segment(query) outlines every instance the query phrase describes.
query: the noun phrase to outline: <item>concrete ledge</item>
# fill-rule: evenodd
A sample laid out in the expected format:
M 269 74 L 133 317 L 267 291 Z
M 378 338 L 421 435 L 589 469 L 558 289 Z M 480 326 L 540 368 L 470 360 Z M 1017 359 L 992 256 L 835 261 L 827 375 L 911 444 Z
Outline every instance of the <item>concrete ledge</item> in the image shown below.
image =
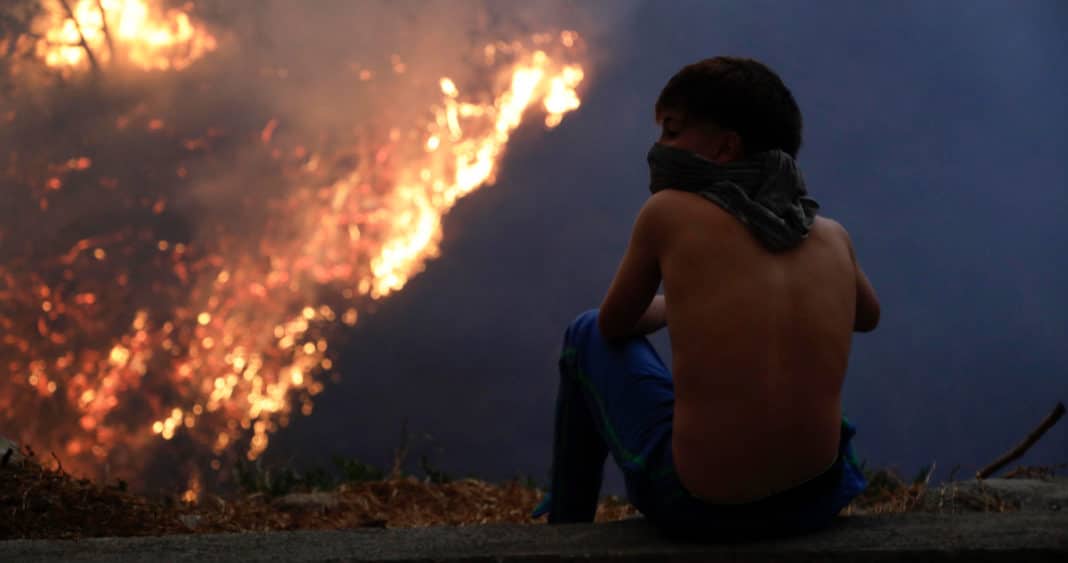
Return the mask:
M 1043 512 L 1022 512 L 994 514 L 913 514 L 841 518 L 833 528 L 810 536 L 750 544 L 726 545 L 679 544 L 663 539 L 642 519 L 598 525 L 543 526 L 499 525 L 456 528 L 442 527 L 420 529 L 317 531 L 197 535 L 138 538 L 104 538 L 80 540 L 17 540 L 0 542 L 0 561 L 90 561 L 94 562 L 161 561 L 306 561 L 485 562 L 640 561 L 644 562 L 751 561 L 769 562 L 820 561 L 1060 561 L 1068 561 L 1068 511 Z

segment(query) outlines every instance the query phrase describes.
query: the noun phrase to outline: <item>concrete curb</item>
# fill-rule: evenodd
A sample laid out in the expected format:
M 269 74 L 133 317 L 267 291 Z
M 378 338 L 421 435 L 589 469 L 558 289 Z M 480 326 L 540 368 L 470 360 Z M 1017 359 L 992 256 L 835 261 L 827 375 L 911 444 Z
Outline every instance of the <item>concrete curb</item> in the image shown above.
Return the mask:
M 1046 513 L 1032 512 L 969 514 L 909 514 L 842 518 L 829 530 L 809 536 L 749 544 L 727 545 L 680 544 L 664 539 L 642 519 L 598 525 L 575 525 L 552 527 L 537 525 L 501 525 L 378 530 L 308 531 L 72 540 L 13 540 L 0 543 L 0 561 L 23 562 L 56 561 L 116 562 L 139 561 L 362 561 L 463 563 L 472 562 L 565 562 L 637 561 L 675 563 L 705 561 L 763 562 L 856 561 L 1068 561 L 1068 511 Z

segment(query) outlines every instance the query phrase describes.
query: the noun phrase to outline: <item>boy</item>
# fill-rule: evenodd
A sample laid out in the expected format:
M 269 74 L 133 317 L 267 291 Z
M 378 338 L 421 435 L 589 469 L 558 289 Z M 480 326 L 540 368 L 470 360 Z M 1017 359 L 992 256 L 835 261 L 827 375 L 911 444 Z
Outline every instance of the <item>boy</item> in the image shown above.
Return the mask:
M 567 329 L 560 365 L 561 377 L 555 421 L 552 488 L 535 515 L 548 512 L 550 524 L 593 520 L 608 452 L 623 470 L 629 501 L 652 522 L 671 534 L 700 539 L 756 538 L 822 529 L 866 486 L 849 443 L 856 429 L 842 416 L 840 398 L 853 331 L 868 332 L 877 326 L 880 310 L 873 288 L 855 260 L 848 233 L 833 220 L 815 216 L 819 206 L 809 198 L 795 161 L 801 142 L 801 114 L 792 94 L 772 70 L 751 59 L 719 57 L 688 65 L 670 79 L 654 105 L 661 136 L 649 153 L 652 195 L 639 212 L 626 253 L 600 308 L 580 315 Z M 666 326 L 670 332 L 674 366 L 670 373 L 644 336 Z

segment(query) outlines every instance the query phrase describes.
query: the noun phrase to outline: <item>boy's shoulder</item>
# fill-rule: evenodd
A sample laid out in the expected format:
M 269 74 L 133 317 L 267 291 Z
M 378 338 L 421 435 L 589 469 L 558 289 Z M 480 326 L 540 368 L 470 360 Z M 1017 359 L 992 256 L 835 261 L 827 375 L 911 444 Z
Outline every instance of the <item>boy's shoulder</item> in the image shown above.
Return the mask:
M 812 231 L 818 231 L 842 242 L 847 246 L 851 255 L 853 254 L 852 242 L 848 231 L 837 221 L 828 217 L 817 215 L 812 226 Z
M 638 217 L 646 216 L 654 223 L 662 225 L 677 225 L 685 223 L 687 219 L 697 219 L 707 226 L 711 226 L 722 221 L 735 220 L 732 215 L 718 205 L 695 193 L 672 189 L 664 189 L 650 196 L 643 206 Z
M 680 190 L 666 189 L 653 194 L 644 204 L 639 214 L 636 229 L 644 238 L 664 240 L 668 238 L 679 241 L 670 233 L 688 233 L 687 238 L 698 233 L 703 233 L 722 243 L 727 243 L 738 238 L 750 239 L 752 235 L 741 221 L 720 206 L 698 194 Z M 836 240 L 838 244 L 844 244 L 852 255 L 852 242 L 846 229 L 836 220 L 819 214 L 814 220 L 810 233 L 821 239 Z
M 837 221 L 831 218 L 822 215 L 818 215 L 814 218 L 813 227 L 816 228 L 822 228 L 835 233 L 848 237 L 848 233 L 844 227 Z
M 664 189 L 650 196 L 639 213 L 635 227 L 636 233 L 663 240 L 665 236 L 672 238 L 669 234 L 674 233 L 701 231 L 707 233 L 721 233 L 725 230 L 745 230 L 744 226 L 732 215 L 718 205 L 695 193 L 670 189 Z

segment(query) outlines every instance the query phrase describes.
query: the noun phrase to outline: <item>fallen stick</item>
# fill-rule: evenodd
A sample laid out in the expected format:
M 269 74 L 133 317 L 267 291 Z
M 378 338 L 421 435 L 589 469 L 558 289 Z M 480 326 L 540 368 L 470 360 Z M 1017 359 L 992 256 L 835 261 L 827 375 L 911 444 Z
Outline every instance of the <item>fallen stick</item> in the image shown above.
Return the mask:
M 1065 413 L 1067 408 L 1059 401 L 1053 410 L 1035 429 L 1030 432 L 1026 438 L 1010 451 L 977 472 L 976 478 L 981 480 L 988 478 L 1008 464 L 1022 456 L 1031 447 L 1053 426 L 1054 426 Z

